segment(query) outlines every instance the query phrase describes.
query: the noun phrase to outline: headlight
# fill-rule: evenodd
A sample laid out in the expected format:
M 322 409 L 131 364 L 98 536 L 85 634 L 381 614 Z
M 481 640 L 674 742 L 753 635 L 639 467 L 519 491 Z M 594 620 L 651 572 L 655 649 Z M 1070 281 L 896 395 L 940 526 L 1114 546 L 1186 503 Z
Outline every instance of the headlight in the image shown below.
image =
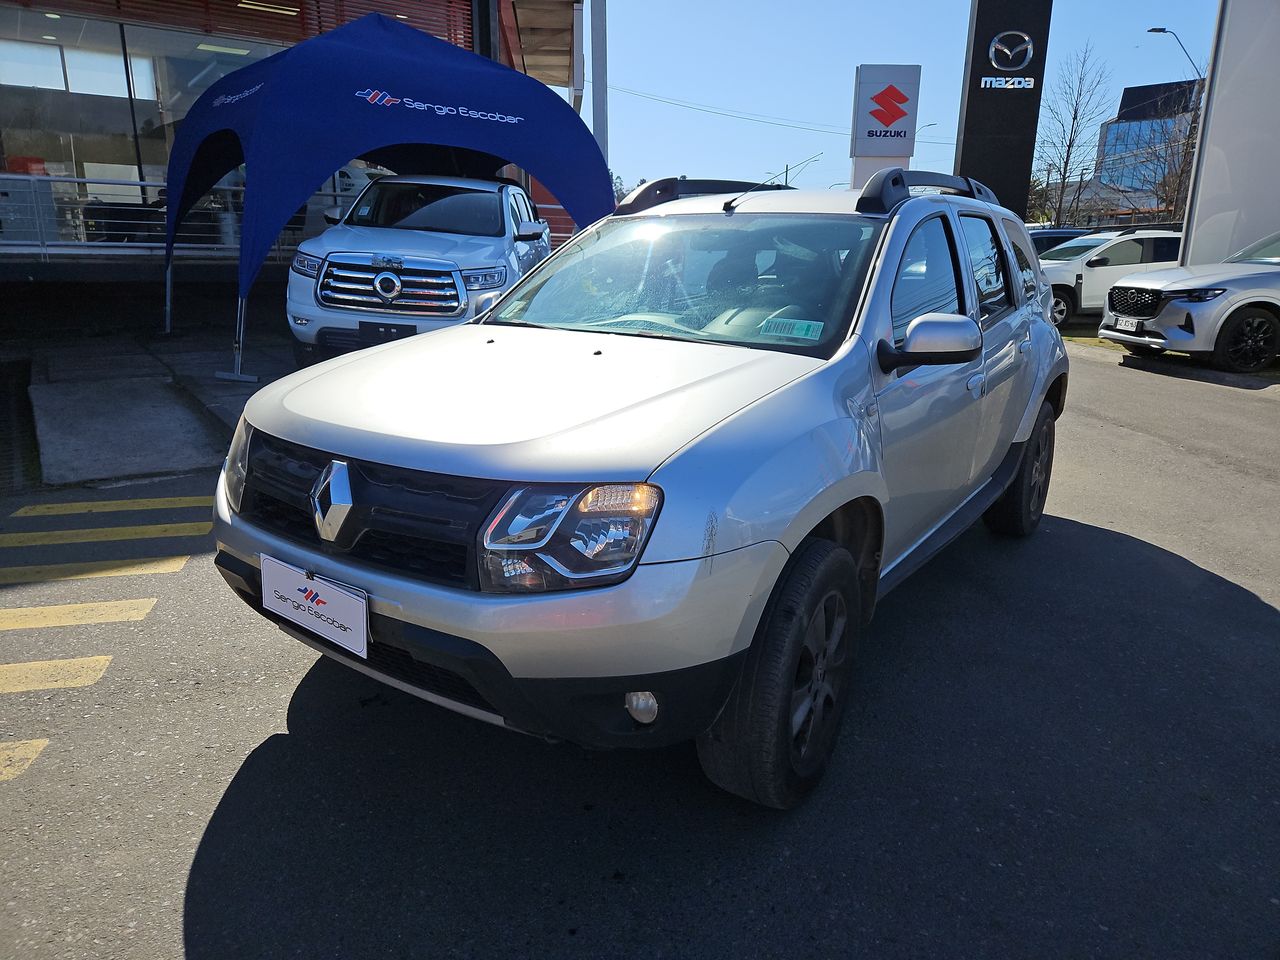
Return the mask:
M 639 559 L 661 505 L 661 489 L 647 483 L 601 484 L 593 487 L 540 485 L 521 488 L 508 497 L 485 527 L 480 550 L 481 587 L 492 592 L 530 592 L 579 588 L 620 582 L 631 573 Z
M 249 449 L 253 429 L 242 416 L 237 425 L 223 470 L 228 501 L 234 512 L 239 512 L 247 478 Z
M 465 286 L 468 290 L 482 290 L 499 288 L 506 284 L 507 272 L 506 267 L 500 265 L 481 269 L 461 271 Z
M 309 278 L 315 278 L 318 274 L 323 262 L 323 258 L 318 258 L 298 251 L 294 258 L 291 267 L 293 271 Z
M 1199 288 L 1172 292 L 1166 295 L 1173 299 L 1180 299 L 1195 302 L 1206 302 L 1215 299 L 1226 292 L 1226 288 Z

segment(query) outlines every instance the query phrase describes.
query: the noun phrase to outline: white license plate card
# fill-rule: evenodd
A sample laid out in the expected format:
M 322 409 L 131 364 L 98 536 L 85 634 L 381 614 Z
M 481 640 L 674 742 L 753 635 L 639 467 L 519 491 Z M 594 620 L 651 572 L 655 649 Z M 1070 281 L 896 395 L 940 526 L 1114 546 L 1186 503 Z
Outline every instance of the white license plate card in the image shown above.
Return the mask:
M 1136 332 L 1142 322 L 1133 318 L 1119 317 L 1115 317 L 1115 325 L 1117 329 L 1123 331 Z
M 263 607 L 363 658 L 367 658 L 368 626 L 368 596 L 362 591 L 318 576 L 308 577 L 306 571 L 262 554 L 261 567 Z

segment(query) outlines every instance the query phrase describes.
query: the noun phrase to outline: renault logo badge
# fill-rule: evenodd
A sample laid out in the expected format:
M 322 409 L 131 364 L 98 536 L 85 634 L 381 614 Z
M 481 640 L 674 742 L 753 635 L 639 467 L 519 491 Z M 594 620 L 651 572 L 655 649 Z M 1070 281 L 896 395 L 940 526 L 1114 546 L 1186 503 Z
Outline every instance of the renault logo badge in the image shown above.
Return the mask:
M 316 530 L 322 539 L 331 543 L 337 539 L 345 522 L 353 507 L 348 464 L 341 460 L 332 460 L 319 475 L 310 494 Z

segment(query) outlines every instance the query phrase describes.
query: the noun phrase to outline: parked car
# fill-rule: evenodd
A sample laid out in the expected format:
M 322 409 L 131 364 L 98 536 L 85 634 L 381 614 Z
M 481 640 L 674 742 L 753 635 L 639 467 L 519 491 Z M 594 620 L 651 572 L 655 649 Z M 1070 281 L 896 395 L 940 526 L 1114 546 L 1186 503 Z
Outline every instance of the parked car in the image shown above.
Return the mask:
M 335 226 L 300 244 L 289 275 L 286 310 L 300 366 L 319 358 L 447 326 L 471 318 L 550 253 L 550 231 L 523 189 L 514 183 L 431 176 L 391 176 L 370 181 L 344 214 L 336 208 L 327 215 Z
M 1110 291 L 1098 336 L 1121 344 L 1133 354 L 1154 355 L 1167 350 L 1182 352 L 1210 361 L 1221 369 L 1238 372 L 1257 372 L 1275 362 L 1280 345 L 1280 232 L 1257 242 L 1221 263 L 1169 269 L 1123 277 Z
M 1100 313 L 1104 308 L 1107 292 L 1115 282 L 1130 274 L 1156 270 L 1177 263 L 1182 235 L 1169 230 L 1131 229 L 1086 234 L 1052 249 L 1039 257 L 1041 268 L 1053 291 L 1051 314 L 1054 324 L 1059 326 L 1069 321 L 1078 313 Z
M 1068 241 L 1089 233 L 1089 230 L 1081 228 L 1057 227 L 1053 228 L 1030 228 L 1028 232 L 1037 256 L 1041 256 L 1047 251 Z
M 999 534 L 1029 535 L 1042 517 L 1069 372 L 1062 341 L 1048 319 L 1049 295 L 1023 224 L 981 184 L 957 177 L 894 169 L 873 176 L 861 193 L 762 191 L 745 184 L 667 179 L 647 184 L 526 277 L 482 318 L 302 370 L 263 389 L 248 402 L 218 484 L 215 509 L 216 565 L 237 595 L 299 640 L 351 667 L 436 704 L 503 727 L 591 747 L 656 747 L 694 738 L 704 770 L 721 787 L 769 807 L 792 807 L 818 782 L 837 736 L 856 660 L 878 600 L 981 516 Z

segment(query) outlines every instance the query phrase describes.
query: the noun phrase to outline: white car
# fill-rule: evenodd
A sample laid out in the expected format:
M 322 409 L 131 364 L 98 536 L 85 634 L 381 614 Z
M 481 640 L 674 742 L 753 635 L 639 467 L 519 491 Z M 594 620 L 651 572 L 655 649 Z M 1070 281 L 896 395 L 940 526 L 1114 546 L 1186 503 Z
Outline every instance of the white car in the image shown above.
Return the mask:
M 1245 373 L 1260 371 L 1274 362 L 1280 349 L 1280 232 L 1249 246 L 1222 263 L 1177 268 L 1126 276 L 1111 289 L 1098 336 L 1121 344 L 1135 355 L 1153 355 L 1168 350 L 1184 352 L 1210 361 L 1220 369 Z
M 1102 313 L 1109 288 L 1123 277 L 1139 272 L 1154 271 L 1177 263 L 1182 235 L 1169 230 L 1131 229 L 1091 233 L 1066 242 L 1040 255 L 1041 269 L 1053 292 L 1051 317 L 1056 327 L 1068 322 L 1078 313 Z
M 550 253 L 550 233 L 523 189 L 514 183 L 431 176 L 390 176 L 371 181 L 343 215 L 335 209 L 326 217 L 336 224 L 319 236 L 301 242 L 289 272 L 286 311 L 300 366 L 331 355 L 417 334 L 467 320 L 482 310 Z
M 590 747 L 655 747 L 695 738 L 704 770 L 717 785 L 768 806 L 792 807 L 819 781 L 838 732 L 859 650 L 877 601 L 979 518 L 1002 535 L 1030 535 L 1042 517 L 1053 461 L 1055 423 L 1066 401 L 1068 362 L 1024 225 L 982 185 L 961 178 L 894 168 L 874 175 L 861 192 L 759 190 L 749 184 L 668 179 L 647 184 L 607 217 L 575 237 L 478 320 L 310 367 L 266 387 L 248 402 L 216 491 L 217 568 L 240 597 L 299 640 L 355 669 L 443 707 L 510 729 Z

